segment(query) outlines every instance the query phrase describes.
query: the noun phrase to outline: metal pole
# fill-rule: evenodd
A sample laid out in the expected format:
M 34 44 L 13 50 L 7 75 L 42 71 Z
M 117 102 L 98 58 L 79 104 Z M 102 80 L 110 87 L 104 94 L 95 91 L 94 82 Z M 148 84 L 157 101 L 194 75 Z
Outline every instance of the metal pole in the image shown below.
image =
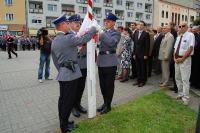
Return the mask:
M 96 69 L 95 65 L 96 67 L 95 60 L 95 44 L 93 39 L 87 43 L 87 82 L 88 98 L 88 118 L 94 118 L 96 115 L 96 72 L 95 67 Z M 88 0 L 88 14 L 87 14 L 90 20 L 92 20 L 92 0 Z

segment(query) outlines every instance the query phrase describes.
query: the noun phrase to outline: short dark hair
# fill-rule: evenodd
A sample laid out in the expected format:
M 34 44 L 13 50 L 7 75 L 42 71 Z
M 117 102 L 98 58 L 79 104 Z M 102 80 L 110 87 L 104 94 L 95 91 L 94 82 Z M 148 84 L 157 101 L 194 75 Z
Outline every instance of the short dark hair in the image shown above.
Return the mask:
M 139 22 L 144 24 L 144 26 L 146 26 L 146 23 L 143 21 L 141 21 Z
M 133 24 L 136 26 L 137 26 L 137 23 L 135 22 L 130 23 Z
M 132 35 L 132 31 L 127 27 L 123 29 L 125 30 L 123 31 L 126 31 L 130 34 L 128 35 Z
M 118 26 L 118 30 L 119 29 L 123 30 L 125 28 L 122 26 Z

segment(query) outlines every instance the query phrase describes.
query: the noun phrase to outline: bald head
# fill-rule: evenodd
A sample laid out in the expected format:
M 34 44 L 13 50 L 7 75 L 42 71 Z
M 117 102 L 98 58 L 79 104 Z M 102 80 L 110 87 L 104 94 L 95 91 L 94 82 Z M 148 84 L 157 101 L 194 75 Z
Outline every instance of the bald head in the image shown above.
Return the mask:
M 197 33 L 199 30 L 199 26 L 193 26 L 192 28 L 192 32 L 195 33 Z
M 162 32 L 162 28 L 163 27 L 159 26 L 157 28 L 157 33 L 158 33 Z

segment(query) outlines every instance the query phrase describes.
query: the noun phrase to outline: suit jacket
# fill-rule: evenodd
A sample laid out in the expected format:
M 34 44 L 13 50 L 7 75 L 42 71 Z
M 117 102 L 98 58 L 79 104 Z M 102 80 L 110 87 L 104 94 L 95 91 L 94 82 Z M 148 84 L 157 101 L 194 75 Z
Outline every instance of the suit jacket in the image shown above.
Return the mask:
M 77 64 L 75 64 L 75 72 L 73 72 L 67 68 L 65 67 L 61 67 L 61 64 L 68 61 L 68 60 L 77 61 L 77 46 L 81 45 L 88 42 L 88 41 L 92 39 L 92 38 L 96 33 L 97 32 L 96 29 L 92 28 L 84 35 L 80 37 L 76 36 L 77 35 L 72 32 L 70 32 L 66 35 L 65 33 L 61 32 L 58 33 L 54 39 L 52 43 L 52 50 L 51 48 L 53 62 L 56 67 L 58 71 L 58 74 L 56 79 L 59 81 L 71 81 L 76 79 L 82 76 L 79 65 Z
M 153 48 L 152 53 L 153 58 L 154 57 L 158 57 L 160 46 L 163 36 L 164 37 L 163 33 L 160 33 L 156 39 L 155 39 Z
M 172 34 L 170 32 L 166 33 L 166 34 L 163 38 L 161 42 L 159 53 L 159 57 L 157 57 L 161 60 L 166 60 L 164 59 L 170 60 L 171 58 L 173 47 L 174 42 L 174 38 Z
M 110 29 L 109 31 L 105 32 L 102 33 L 99 39 L 101 43 L 100 42 L 99 48 L 100 53 L 102 51 L 115 51 L 117 47 L 118 42 L 119 43 L 121 36 L 121 34 L 117 31 L 114 29 Z M 117 55 L 115 54 L 110 54 L 100 55 L 99 53 L 97 61 L 97 65 L 100 67 L 106 67 L 117 66 L 118 64 Z
M 149 55 L 150 39 L 149 33 L 148 33 L 144 31 L 142 31 L 142 32 L 139 39 L 138 40 L 139 31 L 136 31 L 133 38 L 134 42 L 134 56 L 135 54 L 137 58 L 144 58 L 144 56 L 148 56 Z

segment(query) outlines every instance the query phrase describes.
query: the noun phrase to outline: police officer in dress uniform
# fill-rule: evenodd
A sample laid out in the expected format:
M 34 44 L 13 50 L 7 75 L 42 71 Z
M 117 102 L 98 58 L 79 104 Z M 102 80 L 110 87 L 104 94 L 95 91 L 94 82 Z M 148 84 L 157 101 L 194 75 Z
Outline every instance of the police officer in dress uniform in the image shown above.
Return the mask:
M 83 44 L 79 47 L 78 52 L 78 64 L 81 70 L 82 75 L 83 76 L 78 79 L 78 87 L 77 94 L 75 102 L 75 105 L 72 111 L 72 114 L 76 117 L 80 117 L 80 113 L 82 113 L 86 114 L 87 112 L 87 110 L 81 106 L 81 100 L 85 86 L 85 84 L 87 73 L 87 69 L 86 52 L 86 44 Z M 69 18 L 70 26 L 71 30 L 75 35 L 79 31 L 81 23 L 81 20 L 80 15 L 75 14 L 70 17 Z
M 100 44 L 99 49 L 99 55 L 97 60 L 99 76 L 100 86 L 104 101 L 104 104 L 96 110 L 102 114 L 106 113 L 110 111 L 111 111 L 111 104 L 114 92 L 114 86 L 115 76 L 117 68 L 118 62 L 116 54 L 116 49 L 121 37 L 121 34 L 117 31 L 114 28 L 116 20 L 118 19 L 114 14 L 110 13 L 106 16 L 106 17 L 104 21 L 105 31 L 99 35 Z
M 58 103 L 59 118 L 60 122 L 60 126 L 62 133 L 65 133 L 74 130 L 76 127 L 73 122 L 68 121 L 71 111 L 74 106 L 74 104 L 77 92 L 77 88 L 78 80 L 82 75 L 79 67 L 77 63 L 77 46 L 81 45 L 88 42 L 97 32 L 96 28 L 92 27 L 85 35 L 81 36 L 76 36 L 76 34 L 71 31 L 69 31 L 69 26 L 68 22 L 66 22 L 67 19 L 65 15 L 63 15 L 52 22 L 56 25 L 56 30 L 57 28 L 58 32 L 52 43 L 52 58 L 55 65 L 58 71 L 57 80 L 59 81 L 60 89 L 60 95 Z

